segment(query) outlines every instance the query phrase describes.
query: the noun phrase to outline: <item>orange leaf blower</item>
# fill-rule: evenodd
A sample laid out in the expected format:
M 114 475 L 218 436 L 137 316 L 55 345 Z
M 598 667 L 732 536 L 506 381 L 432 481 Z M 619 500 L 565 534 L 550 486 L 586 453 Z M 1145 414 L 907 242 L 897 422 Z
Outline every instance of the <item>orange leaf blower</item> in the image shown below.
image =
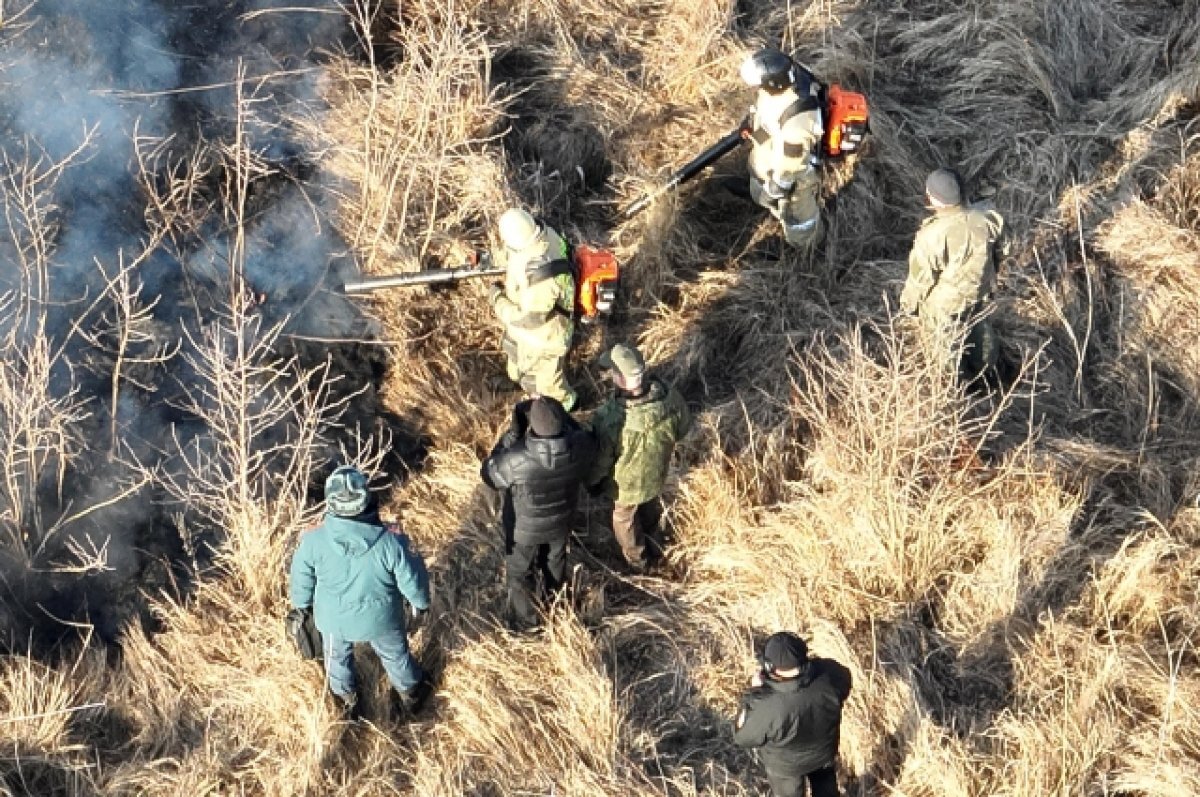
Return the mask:
M 613 253 L 607 249 L 595 248 L 586 244 L 579 244 L 572 249 L 572 257 L 576 276 L 577 308 L 584 323 L 591 323 L 611 314 L 615 302 L 620 273 L 620 269 Z
M 863 94 L 847 91 L 835 84 L 828 88 L 826 99 L 826 130 L 823 143 L 823 149 L 826 156 L 836 158 L 856 151 L 867 133 L 869 112 L 866 98 Z
M 604 319 L 611 314 L 615 303 L 620 274 L 619 266 L 613 252 L 581 243 L 571 249 L 570 265 L 576 286 L 576 309 L 582 322 L 589 323 Z M 467 266 L 451 269 L 436 269 L 361 279 L 344 284 L 343 290 L 347 295 L 366 294 L 388 289 L 421 285 L 442 285 L 468 280 L 505 276 L 505 269 L 491 266 L 490 258 L 484 263 L 476 262 Z

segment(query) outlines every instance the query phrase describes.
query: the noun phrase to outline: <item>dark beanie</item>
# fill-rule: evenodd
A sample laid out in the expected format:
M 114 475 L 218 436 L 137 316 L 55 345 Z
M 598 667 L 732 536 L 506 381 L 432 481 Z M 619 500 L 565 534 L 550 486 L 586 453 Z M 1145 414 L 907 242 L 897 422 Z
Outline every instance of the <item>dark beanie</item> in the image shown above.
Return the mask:
M 938 169 L 930 173 L 926 181 L 925 189 L 928 196 L 945 205 L 960 205 L 962 201 L 961 185 L 958 176 L 954 171 L 947 169 Z
M 560 415 L 550 401 L 543 398 L 538 398 L 533 401 L 529 411 L 529 427 L 534 435 L 545 438 L 559 436 L 562 432 L 562 423 Z
M 807 661 L 807 646 L 803 639 L 789 632 L 780 632 L 773 635 L 767 640 L 764 651 L 764 662 L 769 663 L 773 669 L 786 671 L 801 668 Z

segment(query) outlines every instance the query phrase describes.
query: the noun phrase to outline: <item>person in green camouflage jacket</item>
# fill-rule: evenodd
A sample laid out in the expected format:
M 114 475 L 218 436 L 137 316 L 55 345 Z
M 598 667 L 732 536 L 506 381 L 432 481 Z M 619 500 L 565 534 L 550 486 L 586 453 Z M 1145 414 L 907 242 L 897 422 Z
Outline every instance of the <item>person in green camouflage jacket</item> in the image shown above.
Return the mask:
M 635 348 L 618 344 L 602 357 L 600 364 L 612 377 L 617 391 L 594 413 L 591 423 L 600 448 L 588 482 L 594 488 L 600 487 L 614 502 L 612 521 L 614 534 L 628 563 L 635 569 L 643 570 L 651 563 L 645 531 L 651 520 L 657 523 L 658 499 L 662 493 L 675 444 L 685 435 L 691 424 L 689 411 L 680 393 L 654 377 L 647 377 L 644 360 Z
M 993 209 L 965 204 L 960 181 L 955 171 L 940 169 L 931 173 L 926 182 L 926 201 L 933 214 L 924 220 L 915 238 L 909 258 L 909 274 L 900 298 L 900 306 L 904 312 L 918 317 L 921 332 L 939 359 L 970 382 L 996 364 L 997 348 L 990 321 L 981 316 L 991 298 L 996 278 L 994 245 L 1003 228 L 1003 219 Z M 956 335 L 963 324 L 969 325 L 961 360 L 955 363 L 952 347 Z
M 504 328 L 503 349 L 507 357 L 507 376 L 532 396 L 546 396 L 556 399 L 569 411 L 575 406 L 577 395 L 565 379 L 565 364 L 574 334 L 575 283 L 566 242 L 557 232 L 536 220 L 524 210 L 513 208 L 501 215 L 498 233 L 504 248 L 494 254 L 493 261 L 507 270 L 504 285 L 494 285 L 490 294 L 490 304 Z

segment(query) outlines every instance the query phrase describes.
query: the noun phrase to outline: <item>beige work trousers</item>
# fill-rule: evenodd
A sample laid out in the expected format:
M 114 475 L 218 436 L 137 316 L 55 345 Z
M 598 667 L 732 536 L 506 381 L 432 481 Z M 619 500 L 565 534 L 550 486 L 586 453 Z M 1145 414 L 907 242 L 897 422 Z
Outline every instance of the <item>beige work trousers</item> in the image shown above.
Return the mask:
M 506 374 L 511 380 L 519 385 L 527 394 L 554 398 L 560 402 L 567 411 L 573 409 L 578 397 L 566 381 L 565 372 L 566 354 L 532 357 L 526 352 L 520 351 L 516 343 L 506 338 L 503 345 L 503 349 L 507 357 Z

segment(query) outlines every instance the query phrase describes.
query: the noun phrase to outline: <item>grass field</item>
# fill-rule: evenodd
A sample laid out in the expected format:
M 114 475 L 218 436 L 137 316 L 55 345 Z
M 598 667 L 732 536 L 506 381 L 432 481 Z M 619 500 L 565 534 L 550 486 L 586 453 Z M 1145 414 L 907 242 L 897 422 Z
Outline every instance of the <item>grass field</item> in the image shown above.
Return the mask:
M 857 797 L 1187 797 L 1200 788 L 1200 5 L 1162 0 L 821 0 L 472 0 L 204 3 L 114 0 L 111 19 L 72 0 L 46 0 L 25 10 L 0 1 L 0 195 L 0 774 L 0 795 L 469 795 L 748 796 L 766 792 L 758 763 L 731 743 L 731 719 L 766 635 L 790 628 L 853 671 L 839 764 L 845 794 Z M 697 412 L 670 483 L 667 567 L 658 576 L 623 576 L 601 502 L 586 502 L 574 542 L 575 597 L 553 607 L 540 637 L 504 631 L 501 539 L 478 470 L 514 399 L 486 386 L 503 362 L 483 283 L 349 300 L 337 292 L 345 278 L 458 262 L 512 203 L 531 208 L 572 239 L 611 246 L 625 268 L 620 312 L 608 329 L 586 329 L 572 357 L 572 377 L 590 407 L 604 390 L 592 361 L 608 342 L 635 342 Z M 283 635 L 287 564 L 299 532 L 316 520 L 321 479 L 343 458 L 368 466 L 432 573 L 435 605 L 414 646 L 439 683 L 429 711 L 414 723 L 391 717 L 378 663 L 365 661 L 367 724 L 339 723 L 324 699 L 319 666 L 300 661 Z M 872 135 L 861 157 L 826 171 L 826 241 L 811 258 L 784 248 L 773 220 L 704 178 L 629 221 L 620 209 L 737 124 L 752 99 L 736 77 L 741 58 L 763 44 L 783 44 L 819 76 L 869 95 Z M 954 164 L 976 193 L 989 193 L 1009 223 L 993 319 L 1016 377 L 991 397 L 962 392 L 926 361 L 893 318 L 927 171 Z M 741 174 L 741 156 L 730 156 L 715 176 Z M 148 52 L 180 56 L 151 70 Z

